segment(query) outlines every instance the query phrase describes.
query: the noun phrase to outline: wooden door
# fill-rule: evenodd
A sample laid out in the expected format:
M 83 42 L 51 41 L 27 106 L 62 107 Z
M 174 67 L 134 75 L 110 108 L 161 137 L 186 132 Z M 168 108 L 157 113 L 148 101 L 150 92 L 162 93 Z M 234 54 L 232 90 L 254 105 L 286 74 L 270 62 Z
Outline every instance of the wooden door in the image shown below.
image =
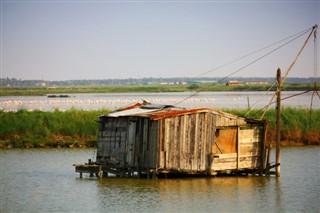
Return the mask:
M 212 147 L 212 153 L 219 153 L 223 154 L 232 153 L 237 153 L 237 128 L 227 128 L 225 129 L 217 129 L 216 132 L 216 140 Z

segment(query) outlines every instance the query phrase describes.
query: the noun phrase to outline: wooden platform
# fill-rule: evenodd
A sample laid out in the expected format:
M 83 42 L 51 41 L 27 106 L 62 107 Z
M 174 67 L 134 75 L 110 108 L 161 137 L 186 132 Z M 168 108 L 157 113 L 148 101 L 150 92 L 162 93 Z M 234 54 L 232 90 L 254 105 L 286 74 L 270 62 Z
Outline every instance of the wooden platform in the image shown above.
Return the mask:
M 85 173 L 89 173 L 91 177 L 93 177 L 95 173 L 96 177 L 103 177 L 103 172 L 102 167 L 101 165 L 91 164 L 73 164 L 74 167 L 75 165 L 75 172 L 81 173 L 80 174 L 80 178 L 82 178 L 82 174 Z

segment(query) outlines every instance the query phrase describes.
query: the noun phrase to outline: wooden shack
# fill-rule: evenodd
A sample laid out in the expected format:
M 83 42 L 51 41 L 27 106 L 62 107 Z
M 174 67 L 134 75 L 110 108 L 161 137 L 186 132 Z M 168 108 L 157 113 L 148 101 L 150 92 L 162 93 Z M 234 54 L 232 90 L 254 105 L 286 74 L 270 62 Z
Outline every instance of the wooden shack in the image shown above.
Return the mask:
M 264 146 L 265 122 L 257 120 L 248 119 L 210 108 L 185 109 L 167 105 L 142 104 L 138 103 L 99 117 L 99 135 L 97 146 L 96 162 L 92 165 L 75 167 L 77 172 L 86 172 L 90 166 L 96 168 L 96 173 L 104 174 L 111 173 L 121 176 L 144 175 L 148 176 L 166 174 L 190 174 L 213 175 L 224 173 L 249 173 L 263 169 L 265 152 Z

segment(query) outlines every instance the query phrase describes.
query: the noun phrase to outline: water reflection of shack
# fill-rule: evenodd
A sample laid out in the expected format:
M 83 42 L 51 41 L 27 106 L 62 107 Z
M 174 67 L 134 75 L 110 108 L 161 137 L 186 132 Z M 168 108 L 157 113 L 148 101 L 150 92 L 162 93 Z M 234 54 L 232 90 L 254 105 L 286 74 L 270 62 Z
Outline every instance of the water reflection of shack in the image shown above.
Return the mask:
M 232 114 L 209 108 L 185 109 L 167 105 L 137 104 L 98 117 L 100 123 L 96 162 L 83 165 L 76 165 L 76 171 L 81 173 L 97 173 L 104 175 L 111 173 L 121 176 L 131 176 L 136 175 L 149 177 L 153 176 L 173 174 L 190 174 L 213 175 L 225 173 L 233 174 L 238 173 L 250 173 L 263 171 L 265 154 L 264 142 L 266 127 L 264 121 L 248 119 L 236 116 Z

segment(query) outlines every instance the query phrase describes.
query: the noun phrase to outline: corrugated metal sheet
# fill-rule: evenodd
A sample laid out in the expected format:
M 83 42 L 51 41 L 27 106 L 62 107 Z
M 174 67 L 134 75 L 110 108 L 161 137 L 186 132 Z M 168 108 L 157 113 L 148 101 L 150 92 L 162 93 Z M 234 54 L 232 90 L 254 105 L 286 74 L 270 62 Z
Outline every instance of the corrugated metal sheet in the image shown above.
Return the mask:
M 150 119 L 153 120 L 158 120 L 164 118 L 176 116 L 181 115 L 193 114 L 194 113 L 208 112 L 212 114 L 219 115 L 221 115 L 232 120 L 235 120 L 239 118 L 238 116 L 223 112 L 218 110 L 214 110 L 210 108 L 196 108 L 194 109 L 188 109 L 170 110 L 172 109 L 168 110 L 157 111 L 150 114 Z
M 149 117 L 151 112 L 158 111 L 160 110 L 158 109 L 145 109 L 139 108 L 135 108 L 133 109 L 126 110 L 120 111 L 115 111 L 117 112 L 110 113 L 107 115 L 105 116 L 110 117 L 114 117 L 131 116 L 136 116 Z
M 130 116 L 134 116 L 149 117 L 153 115 L 153 112 L 160 111 L 169 108 L 173 108 L 177 110 L 181 110 L 181 108 L 175 108 L 174 106 L 170 105 L 163 105 L 147 104 L 143 105 L 139 103 L 135 104 L 134 104 L 127 107 L 121 108 L 116 111 L 103 116 L 110 117 L 117 117 Z
M 109 117 L 133 116 L 150 117 L 150 120 L 157 120 L 165 118 L 170 117 L 188 114 L 198 113 L 205 112 L 209 112 L 216 115 L 221 115 L 226 118 L 233 120 L 235 120 L 241 118 L 235 115 L 210 108 L 202 108 L 188 109 L 175 107 L 171 105 L 159 105 L 149 104 L 143 105 L 138 103 L 124 108 L 119 109 L 115 111 L 104 116 Z

